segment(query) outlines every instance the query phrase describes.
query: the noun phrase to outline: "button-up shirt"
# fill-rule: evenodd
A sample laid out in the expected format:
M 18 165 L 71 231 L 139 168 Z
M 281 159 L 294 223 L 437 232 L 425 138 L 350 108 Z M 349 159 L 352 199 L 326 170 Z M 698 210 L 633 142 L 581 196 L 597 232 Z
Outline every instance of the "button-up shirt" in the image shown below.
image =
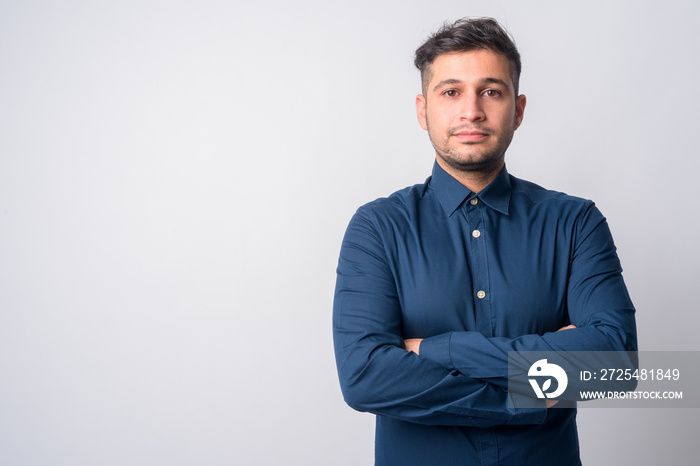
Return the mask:
M 633 351 L 637 350 L 634 310 L 621 275 L 621 268 L 607 223 L 593 202 L 545 189 L 507 174 L 505 167 L 487 189 L 473 193 L 435 163 L 432 175 L 424 184 L 415 185 L 361 207 L 350 222 L 341 247 L 334 303 L 333 328 L 337 366 L 344 399 L 355 409 L 376 414 L 375 465 L 580 465 L 575 408 L 547 409 L 542 402 L 534 408 L 514 408 L 507 383 L 509 351 Z M 418 354 L 404 350 L 403 339 L 423 338 Z M 570 323 L 577 328 L 556 332 Z

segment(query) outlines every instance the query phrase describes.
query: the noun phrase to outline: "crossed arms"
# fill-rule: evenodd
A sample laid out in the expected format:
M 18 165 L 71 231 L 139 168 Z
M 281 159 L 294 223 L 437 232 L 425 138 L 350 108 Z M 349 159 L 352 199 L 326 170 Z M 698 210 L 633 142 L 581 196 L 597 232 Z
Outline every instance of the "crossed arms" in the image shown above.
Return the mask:
M 508 351 L 636 351 L 634 310 L 631 306 L 608 302 L 610 293 L 621 286 L 620 270 L 607 226 L 597 210 L 591 214 L 590 227 L 578 246 L 571 270 L 571 288 L 584 289 L 585 303 L 569 303 L 569 325 L 543 335 L 529 334 L 515 338 L 487 337 L 477 332 L 466 331 L 445 333 L 422 339 L 403 339 L 402 334 L 402 313 L 395 278 L 389 265 L 379 229 L 371 215 L 361 209 L 350 223 L 344 239 L 339 262 L 334 305 L 334 341 L 339 377 L 346 402 L 355 409 L 422 424 L 488 427 L 499 425 L 539 424 L 545 420 L 547 406 L 543 401 L 540 408 L 517 409 L 508 401 L 519 394 L 508 391 Z M 580 275 L 575 263 L 587 263 L 598 260 L 602 265 L 595 274 Z M 628 302 L 626 295 L 619 302 Z

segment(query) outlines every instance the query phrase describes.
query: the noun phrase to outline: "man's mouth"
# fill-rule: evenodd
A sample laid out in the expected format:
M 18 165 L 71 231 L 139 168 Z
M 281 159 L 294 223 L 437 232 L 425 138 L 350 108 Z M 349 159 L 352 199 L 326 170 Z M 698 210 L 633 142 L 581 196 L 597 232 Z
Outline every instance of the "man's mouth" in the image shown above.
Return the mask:
M 480 141 L 484 139 L 489 135 L 487 132 L 471 130 L 467 130 L 463 131 L 458 131 L 451 134 L 460 141 L 469 142 L 475 142 Z

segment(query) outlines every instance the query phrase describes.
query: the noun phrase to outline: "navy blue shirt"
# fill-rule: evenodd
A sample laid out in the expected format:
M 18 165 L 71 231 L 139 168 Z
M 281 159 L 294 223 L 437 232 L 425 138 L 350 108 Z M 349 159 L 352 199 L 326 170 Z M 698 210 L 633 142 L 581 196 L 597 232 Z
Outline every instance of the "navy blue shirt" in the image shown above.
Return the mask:
M 483 192 L 473 193 L 436 164 L 429 180 L 361 207 L 350 222 L 341 247 L 334 302 L 333 329 L 337 366 L 343 395 L 351 408 L 376 414 L 375 465 L 580 465 L 575 408 L 547 409 L 542 402 L 534 408 L 513 408 L 507 385 L 509 351 L 633 351 L 637 349 L 634 310 L 621 275 L 621 268 L 607 223 L 593 202 L 547 190 L 509 175 L 505 168 Z M 403 339 L 423 338 L 418 355 L 404 350 Z M 578 328 L 555 332 L 570 323 Z

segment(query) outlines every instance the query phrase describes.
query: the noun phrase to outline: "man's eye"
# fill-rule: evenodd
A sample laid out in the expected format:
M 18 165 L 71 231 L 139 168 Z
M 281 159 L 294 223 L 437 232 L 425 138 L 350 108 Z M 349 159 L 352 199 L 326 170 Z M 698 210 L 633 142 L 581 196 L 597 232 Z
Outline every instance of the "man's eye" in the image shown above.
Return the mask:
M 450 97 L 455 97 L 457 95 L 457 91 L 455 90 L 448 90 L 444 92 L 444 94 Z
M 498 90 L 491 89 L 489 89 L 485 91 L 484 94 L 490 97 L 495 97 L 501 94 L 500 93 Z

